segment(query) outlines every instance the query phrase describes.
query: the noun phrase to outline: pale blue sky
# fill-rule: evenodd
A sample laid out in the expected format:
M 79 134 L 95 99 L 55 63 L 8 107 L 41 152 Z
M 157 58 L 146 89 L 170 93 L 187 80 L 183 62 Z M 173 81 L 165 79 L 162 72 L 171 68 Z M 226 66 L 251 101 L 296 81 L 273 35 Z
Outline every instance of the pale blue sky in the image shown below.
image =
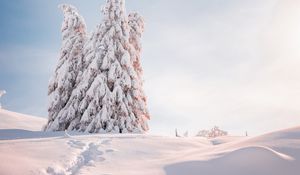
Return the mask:
M 127 0 L 127 11 L 138 11 L 143 15 L 146 21 L 146 30 L 143 40 L 143 55 L 142 60 L 145 72 L 145 87 L 149 100 L 149 108 L 152 115 L 150 126 L 153 133 L 173 134 L 175 127 L 182 131 L 189 130 L 193 133 L 200 129 L 207 128 L 218 125 L 234 134 L 243 134 L 246 130 L 251 134 L 256 134 L 300 124 L 300 50 L 300 3 L 296 0 L 191 0 L 187 1 L 177 0 Z M 45 1 L 35 0 L 5 0 L 0 2 L 0 89 L 4 89 L 8 92 L 1 101 L 3 107 L 10 110 L 43 117 L 47 117 L 47 84 L 57 62 L 60 46 L 60 27 L 63 17 L 57 6 L 61 3 L 70 3 L 76 6 L 84 17 L 90 32 L 101 20 L 100 8 L 105 0 L 49 0 Z

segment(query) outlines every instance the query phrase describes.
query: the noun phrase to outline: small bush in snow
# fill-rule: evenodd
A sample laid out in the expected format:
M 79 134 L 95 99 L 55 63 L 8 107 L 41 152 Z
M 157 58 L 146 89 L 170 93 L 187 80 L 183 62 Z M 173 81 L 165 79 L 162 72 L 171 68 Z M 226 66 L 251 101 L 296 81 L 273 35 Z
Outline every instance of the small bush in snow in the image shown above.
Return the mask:
M 216 126 L 214 127 L 210 130 L 203 130 L 199 131 L 197 135 L 195 135 L 199 137 L 214 138 L 228 135 L 228 132 L 222 130 L 218 127 Z
M 209 133 L 209 130 L 200 130 L 196 136 L 199 137 L 208 137 Z

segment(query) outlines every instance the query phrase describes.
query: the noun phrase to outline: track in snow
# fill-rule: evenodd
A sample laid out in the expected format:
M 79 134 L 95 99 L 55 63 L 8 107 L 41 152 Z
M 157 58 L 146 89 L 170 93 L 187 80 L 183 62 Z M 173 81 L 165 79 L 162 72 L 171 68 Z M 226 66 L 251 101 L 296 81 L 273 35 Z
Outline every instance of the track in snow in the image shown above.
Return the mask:
M 114 152 L 114 149 L 105 149 L 105 151 L 100 151 L 99 148 L 101 146 L 105 147 L 111 145 L 111 140 L 105 140 L 101 141 L 98 143 L 91 142 L 89 143 L 85 143 L 81 141 L 72 139 L 67 142 L 67 144 L 72 148 L 81 150 L 76 156 L 67 166 L 63 166 L 63 168 L 59 168 L 62 166 L 57 165 L 53 166 L 49 166 L 46 170 L 46 174 L 49 175 L 74 175 L 78 174 L 81 169 L 82 168 L 86 166 L 94 166 L 96 161 L 97 162 L 103 162 L 107 159 L 104 157 L 106 153 L 110 153 Z

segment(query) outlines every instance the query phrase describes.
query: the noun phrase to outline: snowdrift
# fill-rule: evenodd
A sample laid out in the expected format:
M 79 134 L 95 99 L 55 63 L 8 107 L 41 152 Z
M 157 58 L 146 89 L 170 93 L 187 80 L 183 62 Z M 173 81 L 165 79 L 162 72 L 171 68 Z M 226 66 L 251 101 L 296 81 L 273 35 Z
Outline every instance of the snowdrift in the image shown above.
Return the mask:
M 270 133 L 257 137 L 252 138 L 244 137 L 224 137 L 210 140 L 203 138 L 184 138 L 168 137 L 148 135 L 103 135 L 99 134 L 91 135 L 78 135 L 75 133 L 56 133 L 48 132 L 19 130 L 13 129 L 0 130 L 0 156 L 3 160 L 0 165 L 0 174 L 29 175 L 41 174 L 48 175 L 72 175 L 76 174 L 91 175 L 99 174 L 102 175 L 110 175 L 114 174 L 121 175 L 201 175 L 199 174 L 220 175 L 228 174 L 235 175 L 298 175 L 300 171 L 300 127 Z M 22 123 L 30 123 L 36 119 L 35 117 L 26 116 L 6 111 L 1 111 L 1 125 L 7 128 L 25 128 Z M 2 116 L 11 116 L 15 121 L 4 120 Z M 8 132 L 12 132 L 14 137 L 3 137 Z M 35 129 L 29 125 L 25 125 L 29 129 Z
M 167 175 L 181 175 L 185 174 L 194 175 L 199 175 L 200 173 L 212 175 L 222 175 L 226 174 L 237 175 L 283 175 L 287 174 L 290 175 L 294 175 L 298 174 L 299 170 L 299 165 L 293 158 L 289 156 L 275 151 L 269 148 L 261 147 L 257 147 L 247 147 L 239 149 L 224 155 L 218 158 L 206 161 L 192 161 L 182 162 L 166 166 L 165 169 Z

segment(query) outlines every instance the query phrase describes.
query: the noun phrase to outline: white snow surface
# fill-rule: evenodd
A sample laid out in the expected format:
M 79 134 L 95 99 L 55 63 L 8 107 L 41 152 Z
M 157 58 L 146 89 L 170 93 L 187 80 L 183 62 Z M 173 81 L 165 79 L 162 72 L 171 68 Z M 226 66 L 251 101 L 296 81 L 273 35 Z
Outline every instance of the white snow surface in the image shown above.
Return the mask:
M 35 117 L 23 114 L 13 112 L 2 109 L 0 109 L 0 130 L 7 129 L 19 129 L 35 131 L 41 131 L 44 124 L 45 125 L 47 121 L 47 120 L 43 118 L 39 117 Z
M 89 135 L 79 135 L 73 132 L 51 132 L 29 131 L 37 129 L 34 122 L 44 123 L 37 118 L 1 110 L 0 151 L 1 162 L 0 165 L 0 175 L 12 175 L 76 175 L 152 175 L 223 175 L 227 174 L 234 175 L 298 175 L 300 171 L 300 127 L 270 133 L 257 137 L 224 137 L 212 139 L 208 139 L 199 137 L 190 137 L 184 138 L 150 135 L 124 134 L 120 135 L 116 134 L 104 135 L 99 134 Z M 13 123 L 2 116 L 13 118 Z M 30 130 L 16 130 L 15 128 L 27 129 Z M 34 123 L 30 129 L 31 123 Z

